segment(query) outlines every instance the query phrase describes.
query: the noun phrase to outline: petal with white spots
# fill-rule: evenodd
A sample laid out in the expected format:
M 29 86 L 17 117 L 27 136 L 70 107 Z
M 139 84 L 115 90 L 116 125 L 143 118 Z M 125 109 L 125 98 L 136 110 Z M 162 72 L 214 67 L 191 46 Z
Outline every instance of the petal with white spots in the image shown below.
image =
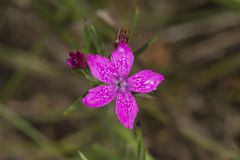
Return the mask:
M 132 51 L 130 47 L 129 47 L 127 43 L 123 42 L 121 44 L 120 42 L 116 50 L 113 51 L 111 57 L 111 61 L 114 66 L 118 72 L 118 76 L 126 78 L 127 77 L 130 71 L 134 60 L 134 56 Z
M 128 89 L 131 91 L 141 93 L 145 93 L 150 92 L 156 89 L 159 84 L 164 80 L 164 76 L 158 73 L 154 72 L 150 70 L 144 70 L 139 72 L 127 79 Z
M 134 124 L 135 119 L 137 115 L 138 109 L 138 105 L 137 107 L 136 101 L 134 97 L 129 91 L 123 92 L 119 91 L 118 96 L 117 94 L 116 107 L 116 112 L 117 116 L 120 121 L 124 126 L 125 128 L 129 128 L 132 129 Z
M 89 54 L 87 60 L 87 62 L 90 68 L 92 75 L 99 80 L 106 83 L 112 84 L 114 81 L 114 76 L 115 78 L 117 76 L 117 72 L 113 65 L 111 63 L 106 57 L 102 56 Z
M 89 90 L 87 95 L 82 99 L 83 104 L 91 108 L 94 107 L 101 107 L 106 105 L 112 101 L 115 97 L 116 95 L 116 91 L 115 86 L 111 85 L 106 85 L 108 86 L 100 86 L 93 88 Z

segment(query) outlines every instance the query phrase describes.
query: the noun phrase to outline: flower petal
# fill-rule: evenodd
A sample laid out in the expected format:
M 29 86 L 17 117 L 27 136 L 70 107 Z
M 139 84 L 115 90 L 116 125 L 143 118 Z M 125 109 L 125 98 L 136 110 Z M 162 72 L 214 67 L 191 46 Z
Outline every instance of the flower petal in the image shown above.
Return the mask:
M 89 107 L 101 107 L 109 103 L 114 99 L 116 95 L 116 91 L 114 86 L 112 85 L 109 85 L 105 86 L 100 86 L 93 88 L 89 90 L 87 95 L 82 99 L 83 104 L 84 104 Z
M 111 57 L 111 61 L 115 68 L 117 69 L 118 73 L 119 76 L 124 77 L 126 78 L 130 71 L 134 60 L 134 56 L 132 52 L 131 48 L 129 48 L 128 44 L 124 42 L 120 43 L 119 42 L 117 49 L 113 51 Z
M 156 89 L 159 84 L 164 80 L 164 76 L 160 74 L 154 72 L 150 70 L 144 70 L 139 72 L 127 79 L 128 88 L 129 90 L 134 92 L 145 93 L 150 92 Z
M 138 111 L 138 107 L 136 103 L 136 101 L 134 97 L 129 91 L 123 92 L 119 91 L 118 96 L 117 94 L 116 109 L 116 113 L 118 118 L 124 126 L 126 128 L 131 128 L 132 130 L 134 123 L 134 121 L 136 117 Z
M 89 66 L 92 74 L 94 77 L 103 82 L 111 84 L 113 82 L 113 78 L 116 77 L 117 74 L 116 71 L 110 61 L 106 57 L 97 55 L 93 55 L 89 54 L 87 60 Z

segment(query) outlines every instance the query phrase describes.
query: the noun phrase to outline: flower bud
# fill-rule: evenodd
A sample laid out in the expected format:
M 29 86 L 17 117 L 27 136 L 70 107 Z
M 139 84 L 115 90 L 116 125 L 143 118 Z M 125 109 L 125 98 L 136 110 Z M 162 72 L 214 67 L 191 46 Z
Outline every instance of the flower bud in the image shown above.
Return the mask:
M 118 47 L 119 43 L 128 43 L 129 37 L 129 30 L 127 29 L 119 29 L 118 33 L 117 33 L 115 42 L 113 48 L 114 46 L 114 50 L 115 49 Z
M 84 53 L 83 53 L 79 51 L 74 51 L 76 52 L 70 52 L 69 54 L 69 58 L 67 60 L 67 64 L 69 68 L 76 69 L 78 68 L 83 69 L 87 67 L 86 60 Z

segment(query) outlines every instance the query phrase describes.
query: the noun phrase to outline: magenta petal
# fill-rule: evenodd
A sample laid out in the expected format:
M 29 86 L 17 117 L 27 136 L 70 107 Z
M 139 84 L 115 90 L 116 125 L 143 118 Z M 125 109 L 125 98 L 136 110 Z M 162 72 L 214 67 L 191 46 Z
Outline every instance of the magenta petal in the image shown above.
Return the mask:
M 122 77 L 127 77 L 127 76 L 130 71 L 134 60 L 134 56 L 132 52 L 131 48 L 129 48 L 128 44 L 124 42 L 121 43 L 120 42 L 116 50 L 113 51 L 111 57 L 111 61 L 114 66 L 117 70 L 118 71 L 118 75 Z
M 134 123 L 134 121 L 136 117 L 138 111 L 138 107 L 136 103 L 136 101 L 133 95 L 128 91 L 124 92 L 119 92 L 117 96 L 116 107 L 116 113 L 118 118 L 124 126 L 126 128 L 131 128 L 132 130 Z
M 112 83 L 114 79 L 112 78 L 116 77 L 116 71 L 110 61 L 106 57 L 97 55 L 93 55 L 89 54 L 87 60 L 89 66 L 91 71 L 92 75 L 99 80 L 106 83 Z
M 144 70 L 139 72 L 127 79 L 128 88 L 130 91 L 142 93 L 150 92 L 156 89 L 159 84 L 164 80 L 164 76 L 160 74 L 154 72 L 150 70 Z
M 100 86 L 93 88 L 89 90 L 87 95 L 82 99 L 83 104 L 84 104 L 89 107 L 101 107 L 109 103 L 114 99 L 116 94 L 115 89 L 116 88 L 112 85 L 107 85 L 109 86 Z

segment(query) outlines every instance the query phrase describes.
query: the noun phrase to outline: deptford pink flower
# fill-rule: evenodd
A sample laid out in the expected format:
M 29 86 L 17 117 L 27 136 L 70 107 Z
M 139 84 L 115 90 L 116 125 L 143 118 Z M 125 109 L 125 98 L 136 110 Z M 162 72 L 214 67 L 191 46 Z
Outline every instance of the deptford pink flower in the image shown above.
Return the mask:
M 73 69 L 81 68 L 82 69 L 86 67 L 87 66 L 86 63 L 85 55 L 81 52 L 77 51 L 75 52 L 70 52 L 69 54 L 69 58 L 67 59 L 67 63 L 68 67 L 72 68 Z
M 145 93 L 150 92 L 156 89 L 159 84 L 164 80 L 164 76 L 160 74 L 154 72 L 150 70 L 143 70 L 128 78 L 128 75 L 131 69 L 134 60 L 134 56 L 132 51 L 126 42 L 121 42 L 116 49 L 112 52 L 110 60 L 103 56 L 89 54 L 87 58 L 87 62 L 90 68 L 92 75 L 99 80 L 107 84 L 98 86 L 89 90 L 87 95 L 82 99 L 83 104 L 84 104 L 91 108 L 98 108 L 106 105 L 112 101 L 113 101 L 116 96 L 116 113 L 118 118 L 123 125 L 127 128 L 133 128 L 134 122 L 138 111 L 138 107 L 135 99 L 131 92 Z

